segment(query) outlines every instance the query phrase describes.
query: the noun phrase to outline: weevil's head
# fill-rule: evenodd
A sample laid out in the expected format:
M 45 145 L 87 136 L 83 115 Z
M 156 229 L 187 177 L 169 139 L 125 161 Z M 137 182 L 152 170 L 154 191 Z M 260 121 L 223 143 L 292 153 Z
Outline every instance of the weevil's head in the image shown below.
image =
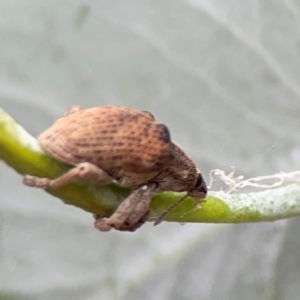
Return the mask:
M 199 203 L 204 200 L 207 194 L 207 187 L 205 182 L 200 171 L 200 170 L 197 169 L 197 174 L 196 183 L 195 183 L 193 188 L 189 190 L 188 189 L 188 193 L 170 206 L 157 218 L 154 224 L 155 225 L 157 225 L 162 222 L 165 216 L 174 208 L 185 199 L 189 196 L 193 197 L 197 203 Z
M 206 197 L 207 193 L 207 186 L 200 171 L 198 169 L 198 173 L 196 182 L 195 187 L 191 189 L 191 190 L 187 193 L 197 201 L 195 202 L 201 202 Z

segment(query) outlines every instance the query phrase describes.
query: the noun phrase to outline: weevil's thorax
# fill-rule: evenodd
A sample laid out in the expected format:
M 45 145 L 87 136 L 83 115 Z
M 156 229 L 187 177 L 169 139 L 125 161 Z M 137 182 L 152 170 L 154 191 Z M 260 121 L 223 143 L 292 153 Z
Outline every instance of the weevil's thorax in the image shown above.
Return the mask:
M 163 191 L 177 191 L 175 192 L 189 191 L 195 188 L 198 178 L 198 174 L 201 172 L 197 168 L 193 161 L 183 151 L 177 144 L 173 143 L 174 147 L 175 158 L 173 165 L 169 167 L 157 176 L 155 179 L 158 185 L 158 190 Z

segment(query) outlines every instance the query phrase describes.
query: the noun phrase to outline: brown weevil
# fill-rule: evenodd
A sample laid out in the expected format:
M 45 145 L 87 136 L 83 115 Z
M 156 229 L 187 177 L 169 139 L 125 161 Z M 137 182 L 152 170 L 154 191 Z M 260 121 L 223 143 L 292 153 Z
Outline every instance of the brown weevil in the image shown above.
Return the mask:
M 86 109 L 82 109 L 77 105 L 70 109 L 48 129 L 40 135 L 38 139 L 43 149 L 57 160 L 75 167 L 58 178 L 54 179 L 40 178 L 26 175 L 23 181 L 26 185 L 46 189 L 55 189 L 79 178 L 90 180 L 99 184 L 107 184 L 114 180 L 121 186 L 131 188 L 132 192 L 118 207 L 114 213 L 108 218 L 95 216 L 95 227 L 101 231 L 107 231 L 113 228 L 124 231 L 133 231 L 142 225 L 147 219 L 149 215 L 149 205 L 152 194 L 156 192 L 169 191 L 181 192 L 186 191 L 187 195 L 171 206 L 156 220 L 155 224 L 160 223 L 166 214 L 176 205 L 188 196 L 192 196 L 196 201 L 200 202 L 206 197 L 207 188 L 200 171 L 191 160 L 176 143 L 172 142 L 168 128 L 164 125 L 157 123 L 151 113 L 117 106 L 103 106 Z

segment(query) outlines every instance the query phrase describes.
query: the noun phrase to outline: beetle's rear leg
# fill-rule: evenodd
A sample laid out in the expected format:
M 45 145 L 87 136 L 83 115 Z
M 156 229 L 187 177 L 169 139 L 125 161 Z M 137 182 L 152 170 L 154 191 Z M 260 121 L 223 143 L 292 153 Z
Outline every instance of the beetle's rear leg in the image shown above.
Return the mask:
M 23 183 L 26 185 L 33 187 L 46 189 L 49 188 L 56 189 L 76 180 L 77 179 L 84 179 L 100 184 L 109 184 L 113 179 L 104 171 L 91 163 L 85 162 L 86 163 L 81 163 L 61 176 L 57 178 L 52 180 L 47 178 L 41 178 L 28 175 L 24 176 Z

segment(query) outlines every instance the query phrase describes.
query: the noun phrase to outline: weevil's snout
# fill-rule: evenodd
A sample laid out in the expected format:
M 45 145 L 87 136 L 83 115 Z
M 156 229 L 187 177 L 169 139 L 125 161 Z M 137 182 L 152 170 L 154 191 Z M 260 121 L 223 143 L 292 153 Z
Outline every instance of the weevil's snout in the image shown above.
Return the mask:
M 207 186 L 203 178 L 201 173 L 199 173 L 198 176 L 196 184 L 194 189 L 191 190 L 189 194 L 199 203 L 199 202 L 203 201 L 207 194 Z

